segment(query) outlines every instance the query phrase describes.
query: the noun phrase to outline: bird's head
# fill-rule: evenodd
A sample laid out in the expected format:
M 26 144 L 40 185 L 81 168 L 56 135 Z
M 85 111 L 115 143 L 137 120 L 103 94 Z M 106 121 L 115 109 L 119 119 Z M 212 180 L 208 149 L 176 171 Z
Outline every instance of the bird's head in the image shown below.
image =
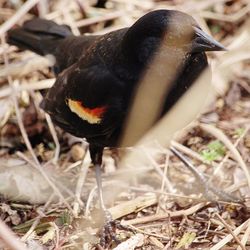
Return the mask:
M 162 45 L 172 49 L 182 49 L 192 53 L 208 51 L 216 51 L 225 50 L 225 47 L 202 30 L 194 19 L 189 15 L 179 11 L 171 10 L 157 10 L 148 13 L 136 21 L 128 30 L 123 41 L 123 45 L 126 51 L 131 51 L 135 55 L 139 55 L 139 60 L 143 61 Z

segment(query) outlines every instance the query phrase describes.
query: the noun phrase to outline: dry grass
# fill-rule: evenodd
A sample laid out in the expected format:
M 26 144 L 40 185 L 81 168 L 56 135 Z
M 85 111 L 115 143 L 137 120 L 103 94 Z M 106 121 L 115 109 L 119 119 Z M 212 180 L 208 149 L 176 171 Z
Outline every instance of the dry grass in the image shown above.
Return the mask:
M 188 170 L 167 148 L 171 138 L 168 134 L 174 132 L 176 115 L 170 116 L 152 132 L 155 138 L 167 138 L 161 143 L 143 143 L 136 148 L 120 149 L 113 151 L 106 150 L 104 157 L 104 195 L 112 216 L 133 229 L 135 233 L 122 230 L 116 232 L 123 243 L 117 246 L 111 244 L 109 249 L 209 249 L 250 249 L 250 220 L 249 199 L 250 177 L 249 173 L 250 161 L 250 28 L 249 12 L 250 5 L 248 0 L 189 0 L 163 1 L 143 0 L 109 0 L 105 9 L 95 8 L 90 4 L 96 1 L 36 0 L 18 1 L 2 0 L 0 4 L 0 34 L 1 38 L 0 51 L 0 124 L 1 129 L 0 152 L 0 192 L 2 196 L 0 206 L 0 236 L 3 244 L 11 249 L 41 249 L 46 246 L 50 249 L 94 249 L 99 240 L 97 233 L 102 222 L 98 209 L 94 172 L 89 166 L 90 160 L 86 142 L 72 137 L 55 128 L 49 118 L 38 108 L 41 97 L 40 90 L 49 88 L 53 83 L 53 75 L 48 69 L 49 61 L 30 52 L 18 51 L 15 47 L 6 45 L 4 35 L 8 29 L 37 14 L 60 23 L 67 23 L 76 35 L 86 32 L 100 34 L 130 25 L 145 12 L 158 8 L 178 9 L 192 14 L 204 29 L 229 48 L 227 53 L 209 53 L 210 61 L 213 70 L 213 89 L 209 103 L 198 118 L 178 133 L 170 144 L 187 157 L 192 166 Z M 204 87 L 195 89 L 190 95 L 194 96 L 204 91 Z M 197 113 L 195 106 L 200 104 L 194 100 L 191 117 Z M 17 235 L 15 237 L 2 222 L 3 220 Z M 187 96 L 183 102 L 185 107 L 191 98 Z M 18 237 L 27 245 L 21 244 Z

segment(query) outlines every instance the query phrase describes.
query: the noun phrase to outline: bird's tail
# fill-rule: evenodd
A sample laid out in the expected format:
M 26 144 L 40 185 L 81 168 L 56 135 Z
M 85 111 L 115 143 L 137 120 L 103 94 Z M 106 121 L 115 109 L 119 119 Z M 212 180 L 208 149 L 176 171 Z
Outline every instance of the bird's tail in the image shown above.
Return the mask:
M 56 48 L 63 39 L 68 36 L 73 35 L 69 27 L 65 25 L 59 25 L 52 21 L 38 18 L 36 18 L 25 22 L 22 27 L 15 28 L 9 31 L 7 38 L 8 43 L 16 46 L 21 49 L 27 49 L 32 51 L 40 55 L 53 54 Z

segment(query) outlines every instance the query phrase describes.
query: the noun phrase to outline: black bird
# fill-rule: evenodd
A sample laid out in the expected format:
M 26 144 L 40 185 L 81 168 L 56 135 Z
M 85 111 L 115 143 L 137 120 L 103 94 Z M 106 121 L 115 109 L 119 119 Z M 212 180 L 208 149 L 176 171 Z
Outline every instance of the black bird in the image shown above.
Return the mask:
M 160 54 L 166 60 L 170 60 L 168 50 L 183 55 L 178 58 L 180 66 L 169 90 L 165 95 L 165 100 L 161 108 L 159 118 L 168 111 L 208 65 L 205 51 L 215 51 L 224 50 L 223 46 L 205 33 L 201 29 L 195 20 L 190 16 L 179 11 L 169 10 L 157 10 L 144 15 L 130 27 L 121 29 L 102 35 L 90 35 L 74 36 L 67 25 L 59 25 L 54 22 L 38 18 L 25 22 L 23 26 L 9 31 L 8 36 L 8 43 L 15 45 L 22 49 L 28 49 L 40 55 L 52 54 L 55 58 L 54 72 L 57 76 L 56 82 L 46 95 L 40 106 L 51 116 L 55 124 L 77 137 L 85 137 L 89 143 L 89 147 L 92 161 L 98 171 L 102 163 L 102 153 L 104 147 L 114 147 L 119 146 L 120 139 L 129 110 L 139 81 L 149 67 L 155 55 Z M 167 49 L 164 53 L 159 49 L 164 45 Z M 105 208 L 101 198 L 102 207 Z

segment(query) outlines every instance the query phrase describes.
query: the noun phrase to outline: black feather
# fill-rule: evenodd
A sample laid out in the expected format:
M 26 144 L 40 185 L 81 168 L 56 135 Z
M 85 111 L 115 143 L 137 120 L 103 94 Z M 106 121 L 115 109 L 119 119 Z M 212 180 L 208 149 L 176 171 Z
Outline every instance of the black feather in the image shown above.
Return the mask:
M 132 98 L 137 88 L 138 83 L 150 65 L 154 56 L 159 54 L 170 62 L 175 55 L 175 51 L 181 51 L 179 60 L 181 65 L 173 81 L 169 92 L 165 94 L 166 98 L 161 108 L 161 116 L 166 113 L 192 84 L 207 66 L 207 58 L 204 50 L 222 50 L 221 46 L 208 36 L 200 37 L 203 33 L 194 19 L 190 16 L 182 12 L 170 10 L 158 10 L 149 13 L 138 20 L 135 24 L 128 28 L 122 29 L 100 36 L 85 35 L 77 37 L 73 36 L 68 26 L 58 25 L 51 21 L 36 19 L 26 22 L 23 27 L 11 30 L 8 35 L 8 42 L 22 48 L 31 50 L 41 55 L 52 54 L 56 57 L 55 71 L 58 75 L 55 84 L 48 92 L 41 105 L 44 110 L 50 114 L 54 122 L 68 132 L 79 137 L 86 137 L 91 145 L 93 159 L 93 154 L 95 146 L 100 154 L 104 146 L 117 146 L 122 129 L 130 108 Z M 102 106 L 107 107 L 101 122 L 96 124 L 91 124 L 71 111 L 67 103 L 68 98 L 78 101 L 90 109 Z M 169 49 L 164 52 L 158 50 L 163 43 Z M 166 75 L 168 69 L 160 65 Z M 171 51 L 172 58 L 166 51 Z M 200 34 L 197 38 L 195 30 Z

